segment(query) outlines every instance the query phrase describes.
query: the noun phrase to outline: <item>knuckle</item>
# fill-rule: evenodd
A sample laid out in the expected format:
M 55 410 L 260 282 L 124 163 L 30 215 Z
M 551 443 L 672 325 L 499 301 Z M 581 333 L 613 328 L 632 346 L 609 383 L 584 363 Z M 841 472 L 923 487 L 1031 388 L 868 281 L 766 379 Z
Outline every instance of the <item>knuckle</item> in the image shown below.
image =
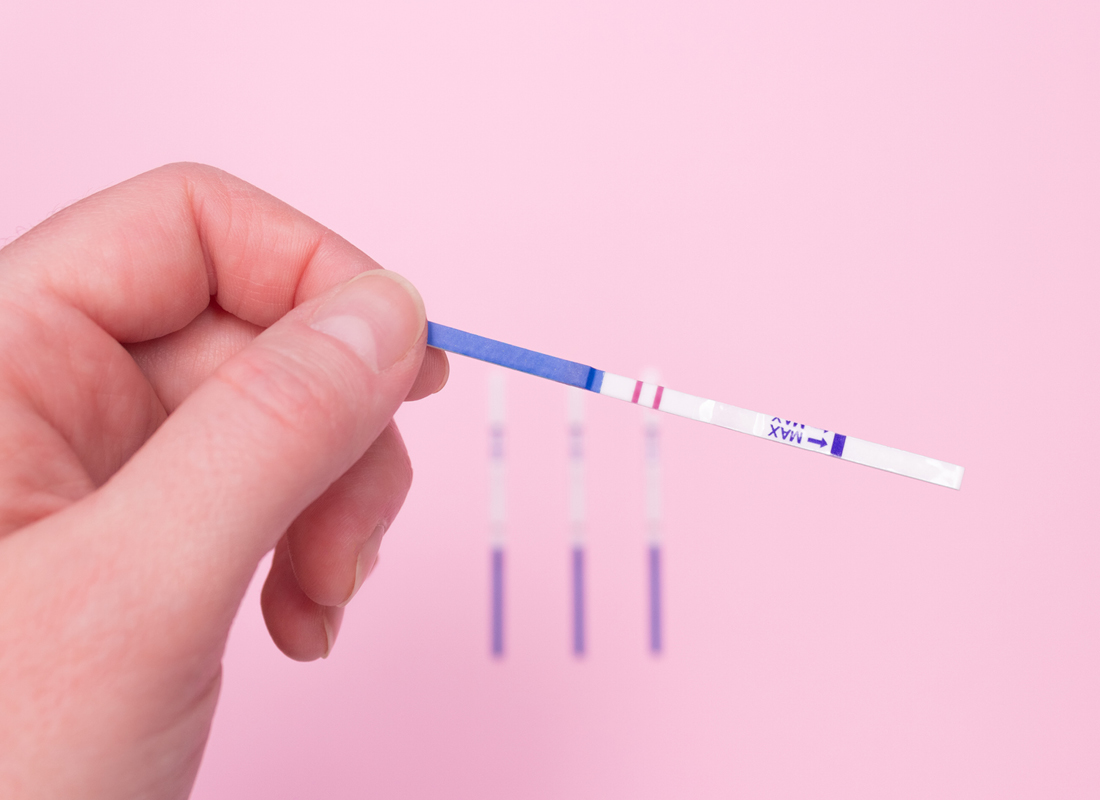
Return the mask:
M 228 386 L 258 414 L 282 427 L 298 430 L 336 429 L 334 415 L 339 406 L 336 389 L 317 364 L 310 364 L 282 353 L 258 349 L 247 358 L 230 359 L 214 375 Z
M 412 461 L 407 451 L 402 447 L 400 451 L 400 455 L 398 459 L 398 468 L 400 472 L 401 483 L 407 491 L 413 482 L 414 472 Z
M 381 455 L 385 459 L 387 479 L 395 486 L 402 490 L 402 494 L 408 491 L 413 479 L 413 465 L 408 451 L 398 430 L 395 422 L 391 420 L 379 438 Z

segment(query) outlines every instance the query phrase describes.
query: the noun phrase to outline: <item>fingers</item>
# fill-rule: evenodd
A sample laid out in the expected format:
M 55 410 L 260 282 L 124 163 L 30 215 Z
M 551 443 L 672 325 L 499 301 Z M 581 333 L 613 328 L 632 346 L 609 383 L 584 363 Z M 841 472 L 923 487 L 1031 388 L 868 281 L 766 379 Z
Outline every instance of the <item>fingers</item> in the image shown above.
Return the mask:
M 39 476 L 22 469 L 0 469 L 0 493 L 72 497 L 75 473 L 84 491 L 103 484 L 165 420 L 164 398 L 173 409 L 220 363 L 289 310 L 378 265 L 347 242 L 280 201 L 225 173 L 198 165 L 171 165 L 138 177 L 72 205 L 0 250 L 0 385 L 12 390 L 14 407 L 40 415 L 46 424 L 36 446 L 68 445 L 72 451 L 62 475 Z M 118 342 L 136 343 L 183 331 L 196 322 L 186 339 L 199 347 L 149 347 L 142 353 L 160 365 L 162 395 L 157 394 Z M 8 415 L 0 421 L 0 452 L 17 446 Z M 32 503 L 17 516 L 23 520 L 48 505 Z
M 418 400 L 440 391 L 446 385 L 449 375 L 449 361 L 446 352 L 430 346 L 425 351 L 424 359 L 419 373 L 406 400 Z
M 376 566 L 383 536 L 399 510 L 411 484 L 412 469 L 396 426 L 391 423 L 360 460 L 297 518 L 284 538 L 280 541 L 261 599 L 264 617 L 274 642 L 290 657 L 303 661 L 327 656 L 334 645 L 343 606 L 347 604 Z
M 201 165 L 175 164 L 145 173 L 68 207 L 0 251 L 3 280 L 22 294 L 47 294 L 80 311 L 121 342 L 145 341 L 182 329 L 207 306 L 211 297 L 227 312 L 261 327 L 269 326 L 296 305 L 378 265 L 346 241 L 281 201 L 226 173 Z
M 234 316 L 223 310 L 216 303 L 212 303 L 182 329 L 157 339 L 128 345 L 127 349 L 143 373 L 166 411 L 170 413 L 223 363 L 251 343 L 265 329 Z
M 297 661 L 308 661 L 327 656 L 335 641 L 343 615 L 343 608 L 321 606 L 305 595 L 295 579 L 287 544 L 285 538 L 276 546 L 270 570 L 261 593 L 261 605 L 272 639 L 282 652 Z
M 412 468 L 396 425 L 391 422 L 360 460 L 296 519 L 281 542 L 261 597 L 262 611 L 273 640 L 288 656 L 303 661 L 327 656 L 334 644 L 340 618 L 336 615 L 353 597 L 376 566 L 383 537 L 400 508 L 411 485 Z
M 148 441 L 100 492 L 99 502 L 122 517 L 116 532 L 146 574 L 173 574 L 174 608 L 192 602 L 234 609 L 261 555 L 271 549 L 296 518 L 361 457 L 384 429 L 411 388 L 420 367 L 426 335 L 424 308 L 414 289 L 395 274 L 380 270 L 361 275 L 336 291 L 292 311 L 219 368 L 189 396 Z M 144 508 L 133 510 L 134 497 L 143 498 Z
M 298 582 L 305 594 L 316 603 L 327 606 L 344 605 L 351 599 L 373 567 L 384 534 L 396 516 L 406 496 L 412 482 L 412 468 L 403 443 L 395 425 L 391 423 L 379 436 L 364 456 L 294 521 L 287 534 L 290 556 Z

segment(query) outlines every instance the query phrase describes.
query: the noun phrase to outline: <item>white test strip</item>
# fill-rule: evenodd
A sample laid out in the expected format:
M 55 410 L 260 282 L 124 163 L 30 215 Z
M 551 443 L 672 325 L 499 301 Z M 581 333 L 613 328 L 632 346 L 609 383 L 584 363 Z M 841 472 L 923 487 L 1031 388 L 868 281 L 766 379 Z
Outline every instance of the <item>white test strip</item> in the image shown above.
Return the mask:
M 489 375 L 489 506 L 490 566 L 490 651 L 494 658 L 504 657 L 504 593 L 505 559 L 504 545 L 506 516 L 505 511 L 505 386 L 503 374 L 495 371 Z
M 660 429 L 659 414 L 653 410 L 652 397 L 650 402 L 644 406 L 643 417 L 645 455 L 645 511 L 647 540 L 650 545 L 658 545 L 661 540 L 662 516 L 661 468 L 660 453 Z M 650 369 L 645 371 L 645 377 L 649 380 L 642 385 L 656 386 L 657 377 L 654 370 Z M 656 395 L 655 391 L 646 394 Z
M 667 389 L 651 381 L 639 381 L 610 373 L 580 363 L 550 356 L 430 322 L 428 322 L 428 345 L 629 402 L 766 439 L 955 489 L 960 488 L 964 470 L 960 466 L 798 423 L 791 420 L 752 411 Z
M 490 544 L 495 547 L 504 545 L 506 516 L 505 497 L 505 464 L 504 441 L 505 405 L 505 383 L 503 374 L 494 370 L 489 377 L 489 507 L 488 512 L 490 531 Z
M 649 367 L 643 373 L 644 379 L 640 387 L 636 386 L 639 405 L 643 405 L 644 453 L 646 487 L 645 503 L 649 605 L 647 617 L 649 630 L 649 649 L 652 654 L 659 655 L 663 650 L 662 577 L 662 517 L 660 417 L 656 410 L 660 404 L 657 372 Z M 656 387 L 649 391 L 648 386 Z
M 569 519 L 572 542 L 571 554 L 572 646 L 574 656 L 582 657 L 586 652 L 585 575 L 585 543 L 586 521 L 585 484 L 585 446 L 584 391 L 575 387 L 567 387 L 567 404 L 569 459 Z
M 584 413 L 584 391 L 571 386 L 567 392 L 567 405 L 569 445 L 569 520 L 573 545 L 583 545 L 585 536 L 586 510 L 585 496 Z
M 752 411 L 668 389 L 658 385 L 604 372 L 599 394 L 795 447 L 955 489 L 960 488 L 964 471 L 963 467 L 770 415 Z

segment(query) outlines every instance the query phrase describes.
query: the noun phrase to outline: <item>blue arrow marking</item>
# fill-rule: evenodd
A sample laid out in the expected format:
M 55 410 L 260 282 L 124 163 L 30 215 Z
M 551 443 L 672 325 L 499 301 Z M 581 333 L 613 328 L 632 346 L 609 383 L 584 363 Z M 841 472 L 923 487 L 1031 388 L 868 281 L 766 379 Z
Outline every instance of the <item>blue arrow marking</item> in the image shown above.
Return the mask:
M 807 441 L 813 444 L 817 444 L 820 448 L 824 448 L 827 444 L 827 442 L 824 438 L 820 439 L 815 439 L 811 438 Z

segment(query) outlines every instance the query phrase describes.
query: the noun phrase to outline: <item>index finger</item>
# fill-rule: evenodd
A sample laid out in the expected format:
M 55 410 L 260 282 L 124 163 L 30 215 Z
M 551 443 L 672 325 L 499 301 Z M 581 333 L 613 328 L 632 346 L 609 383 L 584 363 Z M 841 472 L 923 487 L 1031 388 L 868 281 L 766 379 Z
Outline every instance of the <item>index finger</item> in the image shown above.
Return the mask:
M 266 328 L 295 306 L 364 271 L 380 266 L 338 235 L 274 197 L 223 171 L 199 164 L 172 164 L 137 176 L 68 207 L 0 251 L 0 274 L 9 286 L 34 294 L 47 294 L 81 311 L 121 343 L 149 340 L 183 328 L 215 299 L 223 309 L 246 321 Z

